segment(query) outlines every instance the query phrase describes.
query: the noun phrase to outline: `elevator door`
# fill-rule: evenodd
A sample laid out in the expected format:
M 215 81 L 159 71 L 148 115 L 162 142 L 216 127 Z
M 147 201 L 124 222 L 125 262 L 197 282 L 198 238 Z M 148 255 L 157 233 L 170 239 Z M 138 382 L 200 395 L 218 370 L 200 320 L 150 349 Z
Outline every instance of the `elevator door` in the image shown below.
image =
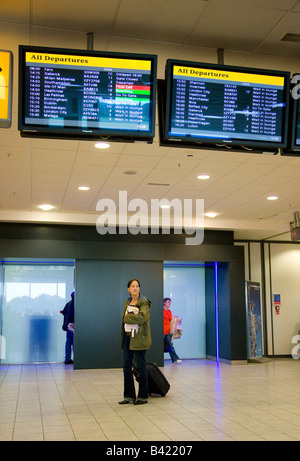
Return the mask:
M 70 295 L 74 288 L 74 262 L 65 262 L 61 263 L 50 261 L 29 260 L 31 261 L 5 262 L 2 266 L 2 295 L 1 318 L 1 342 L 2 346 L 1 363 L 13 363 L 60 362 L 64 360 L 64 353 L 66 333 L 62 330 L 63 316 L 59 313 L 70 299 Z
M 181 262 L 164 261 L 164 297 L 171 297 L 171 308 L 172 314 L 182 318 L 182 322 L 183 334 L 180 339 L 172 340 L 177 354 L 181 359 L 206 358 L 206 326 L 205 303 L 205 263 Z M 164 354 L 165 359 L 170 358 L 168 353 Z

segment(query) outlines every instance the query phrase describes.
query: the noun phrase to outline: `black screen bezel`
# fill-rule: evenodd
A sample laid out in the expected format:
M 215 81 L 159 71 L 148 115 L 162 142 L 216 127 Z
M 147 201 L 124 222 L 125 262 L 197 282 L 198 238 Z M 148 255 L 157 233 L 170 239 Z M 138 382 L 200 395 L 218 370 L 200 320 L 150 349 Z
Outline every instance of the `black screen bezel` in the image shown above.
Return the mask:
M 288 143 L 288 122 L 289 104 L 290 82 L 290 73 L 285 71 L 232 66 L 217 64 L 168 59 L 166 65 L 164 88 L 165 95 L 161 104 L 164 104 L 163 127 L 160 133 L 160 137 L 161 145 L 175 145 L 185 147 L 197 148 L 226 149 L 231 148 L 237 150 L 243 150 L 247 149 L 259 152 L 264 151 L 274 151 L 281 148 L 285 148 Z M 174 135 L 170 136 L 169 131 L 172 103 L 173 65 L 191 67 L 202 67 L 213 70 L 240 72 L 276 76 L 280 76 L 284 78 L 284 103 L 282 123 L 282 142 L 275 141 L 249 140 L 234 138 L 223 140 L 208 136 L 195 137 L 188 136 Z
M 155 135 L 156 97 L 157 75 L 157 55 L 144 54 L 109 52 L 60 48 L 19 45 L 19 77 L 18 128 L 22 137 L 35 137 L 65 139 L 92 140 L 105 140 L 121 142 L 126 142 L 143 141 L 151 144 Z M 26 52 L 39 53 L 60 54 L 82 56 L 87 56 L 141 60 L 149 60 L 151 63 L 151 108 L 150 119 L 151 125 L 150 129 L 146 131 L 121 129 L 122 130 L 95 128 L 86 130 L 79 127 L 71 127 L 51 126 L 26 123 L 24 114 L 26 86 L 25 77 L 25 68 L 26 64 L 25 60 Z

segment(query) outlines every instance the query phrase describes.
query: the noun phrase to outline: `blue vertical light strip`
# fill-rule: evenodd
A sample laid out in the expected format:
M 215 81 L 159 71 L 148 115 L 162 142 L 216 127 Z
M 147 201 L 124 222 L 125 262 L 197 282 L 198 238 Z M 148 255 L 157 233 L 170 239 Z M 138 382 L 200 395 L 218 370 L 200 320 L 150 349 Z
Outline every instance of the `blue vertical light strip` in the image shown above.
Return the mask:
M 219 362 L 219 334 L 218 315 L 218 264 L 216 260 L 214 263 L 215 287 L 215 319 L 216 339 L 216 361 Z

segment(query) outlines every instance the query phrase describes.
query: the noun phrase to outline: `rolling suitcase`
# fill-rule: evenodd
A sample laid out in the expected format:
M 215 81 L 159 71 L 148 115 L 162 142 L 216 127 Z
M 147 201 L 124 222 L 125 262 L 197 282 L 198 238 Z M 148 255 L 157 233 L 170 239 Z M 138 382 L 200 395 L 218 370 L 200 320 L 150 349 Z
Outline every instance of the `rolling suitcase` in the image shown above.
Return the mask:
M 148 389 L 149 395 L 153 394 L 157 394 L 162 396 L 166 395 L 170 388 L 170 385 L 166 378 L 159 368 L 155 363 L 147 363 L 148 385 Z M 133 363 L 133 373 L 137 381 L 139 381 L 138 376 L 138 372 L 135 365 Z

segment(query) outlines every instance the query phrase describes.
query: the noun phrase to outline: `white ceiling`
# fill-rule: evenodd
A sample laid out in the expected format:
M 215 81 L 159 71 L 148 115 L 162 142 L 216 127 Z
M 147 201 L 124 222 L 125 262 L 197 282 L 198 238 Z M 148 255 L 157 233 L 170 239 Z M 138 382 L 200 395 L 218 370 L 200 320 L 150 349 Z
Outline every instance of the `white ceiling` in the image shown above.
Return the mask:
M 14 79 L 13 120 L 11 129 L 0 129 L 0 221 L 21 222 L 45 222 L 85 224 L 94 224 L 99 213 L 96 209 L 97 201 L 102 198 L 117 199 L 119 190 L 128 190 L 128 202 L 133 198 L 177 198 L 204 199 L 205 211 L 215 211 L 219 215 L 214 219 L 205 218 L 205 228 L 234 229 L 236 238 L 263 239 L 277 235 L 277 239 L 290 239 L 289 224 L 293 219 L 293 213 L 300 210 L 300 158 L 268 155 L 159 147 L 158 133 L 152 145 L 113 143 L 108 151 L 98 151 L 92 141 L 49 140 L 21 138 L 17 129 L 18 91 L 18 45 L 23 44 L 81 49 L 87 49 L 87 33 L 93 33 L 95 50 L 122 51 L 158 54 L 158 78 L 163 78 L 166 58 L 172 58 L 217 63 L 217 48 L 224 49 L 224 64 L 285 70 L 300 73 L 300 44 L 280 40 L 287 33 L 300 34 L 300 1 L 296 0 L 134 0 L 54 0 L 48 2 L 39 0 L 0 0 L 0 49 L 12 50 L 14 55 Z M 55 208 L 49 212 L 38 211 L 40 203 L 51 203 Z M 202 182 L 196 178 L 201 173 L 210 173 L 211 179 Z M 275 202 L 267 201 L 266 196 L 276 194 L 280 198 Z M 81 192 L 76 188 L 81 185 L 90 185 L 90 191 Z M 153 186 L 148 183 L 164 183 L 168 186 Z M 136 174 L 125 174 L 132 169 Z

